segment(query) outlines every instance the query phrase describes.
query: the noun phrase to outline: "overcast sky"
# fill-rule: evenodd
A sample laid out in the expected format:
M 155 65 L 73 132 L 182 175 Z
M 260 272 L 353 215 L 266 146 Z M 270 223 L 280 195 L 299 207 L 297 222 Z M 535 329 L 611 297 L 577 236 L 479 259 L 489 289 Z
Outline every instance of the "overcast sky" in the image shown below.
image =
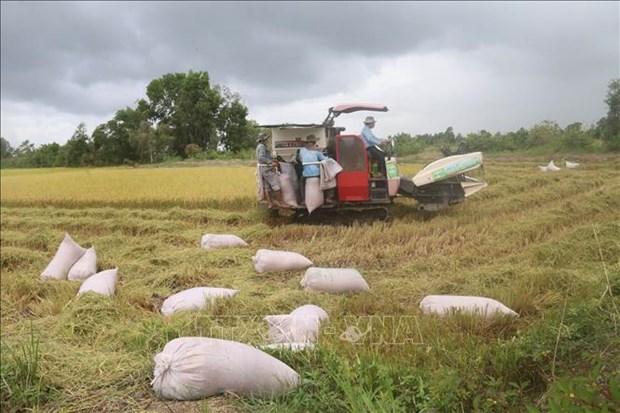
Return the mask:
M 168 72 L 208 71 L 213 83 L 224 84 L 240 94 L 258 123 L 322 121 L 329 106 L 350 102 L 384 103 L 391 111 L 377 115 L 377 134 L 437 132 L 449 126 L 462 133 L 480 130 L 503 131 L 530 126 L 542 120 L 555 120 L 563 126 L 576 120 L 590 124 L 605 114 L 606 107 L 603 101 L 609 79 L 620 76 L 620 2 L 584 3 L 378 3 L 365 2 L 217 3 L 115 3 L 1 2 L 1 134 L 14 145 L 27 138 L 36 143 L 65 142 L 82 120 L 89 130 L 112 117 L 115 111 L 141 98 L 149 81 Z M 339 117 L 340 124 L 357 131 L 366 112 Z

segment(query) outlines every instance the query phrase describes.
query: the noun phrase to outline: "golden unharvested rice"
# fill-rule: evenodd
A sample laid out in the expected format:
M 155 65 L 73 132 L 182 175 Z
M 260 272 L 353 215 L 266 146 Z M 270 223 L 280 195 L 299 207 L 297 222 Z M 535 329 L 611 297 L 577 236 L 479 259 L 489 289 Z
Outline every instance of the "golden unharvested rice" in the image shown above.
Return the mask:
M 241 166 L 237 167 L 149 168 L 139 169 L 117 168 L 75 169 L 54 169 L 44 173 L 34 170 L 17 171 L 19 173 L 2 173 L 1 184 L 1 201 L 59 200 L 88 201 L 122 201 L 148 199 L 171 200 L 186 200 L 215 199 L 220 200 L 255 193 L 254 168 Z
M 1 201 L 31 202 L 50 201 L 95 202 L 99 201 L 108 203 L 146 200 L 177 201 L 203 201 L 208 200 L 221 201 L 255 197 L 255 168 L 248 166 L 220 166 L 214 167 L 142 168 L 63 168 L 41 169 L 3 170 L 1 174 Z M 415 170 L 410 164 L 401 169 L 410 173 Z

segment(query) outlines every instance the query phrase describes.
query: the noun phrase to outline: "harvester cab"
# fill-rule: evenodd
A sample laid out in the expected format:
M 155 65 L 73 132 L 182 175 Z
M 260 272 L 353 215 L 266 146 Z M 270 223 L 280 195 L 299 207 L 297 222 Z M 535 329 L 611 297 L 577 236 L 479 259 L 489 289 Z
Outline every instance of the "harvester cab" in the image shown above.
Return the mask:
M 296 181 L 303 184 L 301 173 L 303 167 L 296 158 L 300 148 L 304 146 L 308 135 L 314 135 L 316 139 L 316 149 L 338 162 L 343 169 L 336 177 L 336 187 L 329 196 L 331 202 L 324 204 L 320 209 L 353 210 L 372 209 L 385 209 L 398 196 L 411 197 L 417 200 L 421 210 L 436 211 L 464 201 L 469 196 L 488 186 L 485 182 L 464 174 L 481 167 L 483 163 L 482 152 L 477 152 L 443 158 L 429 164 L 412 178 L 400 176 L 396 158 L 392 156 L 391 148 L 386 148 L 386 157 L 377 165 L 372 163 L 361 135 L 354 133 L 345 133 L 345 128 L 335 126 L 335 118 L 341 115 L 360 111 L 387 112 L 387 106 L 372 104 L 344 104 L 329 108 L 327 116 L 321 124 L 291 124 L 261 125 L 270 131 L 272 154 L 282 161 L 296 165 Z M 299 187 L 297 199 L 303 199 L 303 188 Z M 300 201 L 300 210 L 306 210 Z

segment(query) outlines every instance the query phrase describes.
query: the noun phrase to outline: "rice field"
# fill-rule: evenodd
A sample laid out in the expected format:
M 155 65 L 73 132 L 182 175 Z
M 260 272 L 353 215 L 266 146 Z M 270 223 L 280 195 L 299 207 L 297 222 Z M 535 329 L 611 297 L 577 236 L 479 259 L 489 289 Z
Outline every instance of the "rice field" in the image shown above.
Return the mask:
M 620 411 L 620 157 L 581 158 L 584 167 L 552 173 L 539 173 L 536 158 L 488 158 L 485 168 L 486 189 L 459 205 L 431 216 L 416 213 L 414 200 L 397 199 L 391 221 L 304 225 L 270 217 L 255 204 L 254 168 L 248 165 L 223 165 L 198 167 L 19 170 L 1 171 L 1 269 L 2 411 L 81 412 L 328 412 L 425 412 Z M 273 353 L 302 375 L 303 384 L 291 393 L 269 400 L 226 395 L 193 402 L 158 401 L 150 387 L 154 355 L 172 338 L 197 335 L 224 338 L 259 345 L 266 341 L 265 315 L 285 313 L 308 302 L 322 307 L 330 314 L 316 352 Z M 305 292 L 298 284 L 304 272 L 255 274 L 250 259 L 258 247 L 299 251 L 321 267 L 357 267 L 371 286 L 370 294 L 334 295 Z M 83 246 L 96 247 L 99 269 L 119 267 L 119 280 L 115 297 L 75 296 L 80 285 L 69 281 L 41 282 L 38 277 L 54 253 L 66 230 Z M 417 304 L 427 294 L 483 295 L 500 300 L 521 315 L 517 318 L 482 319 L 460 315 L 444 318 L 421 315 Z M 165 319 L 157 312 L 164 297 L 187 288 L 204 285 L 240 289 L 239 295 L 203 311 L 181 313 Z M 202 250 L 198 243 L 203 233 L 233 233 L 247 240 L 251 247 L 209 251 Z M 425 162 L 416 159 L 400 168 L 410 176 Z M 356 340 L 343 340 L 343 333 L 357 333 Z
M 2 176 L 2 200 L 9 200 L 13 202 L 36 204 L 42 202 L 54 204 L 80 203 L 92 203 L 119 204 L 137 202 L 151 203 L 155 205 L 160 202 L 168 203 L 190 204 L 237 200 L 247 198 L 255 192 L 252 167 L 244 166 L 230 166 L 232 167 L 144 168 L 82 168 L 70 169 L 66 168 L 50 169 L 45 173 L 35 170 L 10 170 Z

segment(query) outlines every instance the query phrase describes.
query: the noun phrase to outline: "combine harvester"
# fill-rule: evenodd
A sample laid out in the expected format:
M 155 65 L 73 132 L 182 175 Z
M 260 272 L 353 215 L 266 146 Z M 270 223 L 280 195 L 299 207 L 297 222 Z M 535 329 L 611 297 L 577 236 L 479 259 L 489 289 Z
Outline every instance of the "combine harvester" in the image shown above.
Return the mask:
M 305 143 L 306 136 L 313 134 L 317 139 L 317 149 L 338 162 L 344 168 L 337 176 L 337 187 L 331 197 L 331 201 L 321 206 L 316 212 L 332 212 L 367 211 L 378 212 L 380 217 L 385 218 L 389 217 L 389 207 L 397 196 L 413 198 L 418 202 L 418 210 L 437 211 L 462 202 L 469 196 L 486 187 L 487 183 L 464 174 L 483 166 L 483 157 L 481 152 L 450 156 L 433 162 L 425 167 L 412 178 L 400 177 L 395 157 L 388 155 L 381 165 L 373 169 L 362 139 L 359 134 L 344 133 L 345 128 L 334 126 L 334 119 L 340 115 L 361 111 L 387 112 L 388 108 L 382 105 L 366 104 L 344 104 L 330 108 L 327 116 L 322 124 L 293 124 L 261 125 L 271 133 L 270 145 L 273 156 L 287 163 L 297 163 L 297 152 Z M 303 206 L 296 210 L 295 216 L 299 217 L 307 215 L 307 211 Z

